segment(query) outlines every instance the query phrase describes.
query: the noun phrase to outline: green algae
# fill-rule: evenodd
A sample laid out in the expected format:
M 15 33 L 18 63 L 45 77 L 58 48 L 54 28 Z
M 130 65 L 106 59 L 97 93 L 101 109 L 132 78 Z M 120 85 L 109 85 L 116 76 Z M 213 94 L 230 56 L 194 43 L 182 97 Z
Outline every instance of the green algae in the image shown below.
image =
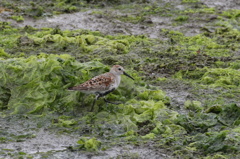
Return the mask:
M 218 119 L 222 124 L 227 125 L 234 125 L 238 126 L 240 123 L 239 117 L 238 115 L 240 111 L 240 108 L 235 104 L 230 104 L 225 106 L 224 106 L 223 110 L 219 115 Z
M 226 47 L 227 44 L 231 43 L 232 40 L 229 36 L 229 39 L 227 38 L 224 44 L 219 43 L 219 41 L 208 37 L 203 34 L 199 34 L 195 36 L 189 37 L 184 36 L 182 33 L 174 31 L 163 30 L 164 33 L 175 42 L 179 43 L 181 46 L 178 46 L 176 45 L 173 51 L 178 51 L 183 49 L 182 47 L 183 45 L 183 47 L 188 49 L 188 53 L 196 55 L 198 50 L 202 48 L 203 46 L 207 49 L 204 49 L 204 53 L 210 56 L 216 56 L 214 57 L 223 56 L 231 56 L 231 50 Z M 229 32 L 236 32 L 234 33 L 238 38 L 239 31 L 236 31 L 231 29 L 230 31 L 226 33 L 227 35 L 230 34 Z M 217 53 L 216 51 L 217 49 Z
M 147 39 L 141 36 L 105 36 L 98 32 L 93 32 L 81 30 L 71 31 L 62 31 L 58 28 L 52 29 L 48 29 L 34 30 L 30 28 L 25 28 L 18 30 L 24 32 L 24 34 L 14 33 L 17 31 L 11 27 L 12 31 L 11 35 L 10 33 L 2 32 L 3 38 L 4 36 L 4 41 L 1 41 L 4 46 L 9 54 L 20 55 L 24 52 L 24 56 L 36 55 L 42 52 L 56 54 L 63 54 L 65 53 L 70 54 L 78 59 L 81 59 L 81 61 L 89 61 L 89 59 L 95 58 L 96 60 L 100 60 L 100 55 L 104 54 L 106 59 L 109 59 L 114 56 L 119 55 L 125 54 L 129 53 L 131 47 L 140 41 L 148 41 Z M 114 63 L 107 60 L 101 58 L 101 60 L 107 64 Z M 121 59 L 120 55 L 118 58 Z
M 10 55 L 5 52 L 3 48 L 0 48 L 0 57 L 10 57 Z
M 69 85 L 68 83 L 76 81 L 70 73 L 71 72 L 67 72 L 68 69 L 72 70 L 75 66 L 75 69 L 81 68 L 98 69 L 103 66 L 98 63 L 94 62 L 90 64 L 90 68 L 87 64 L 80 64 L 74 63 L 71 56 L 67 55 L 58 55 L 60 56 L 42 54 L 37 57 L 32 56 L 26 59 L 24 58 L 19 58 L 4 60 L 1 61 L 1 73 L 1 87 L 10 90 L 11 94 L 7 107 L 11 110 L 14 110 L 13 113 L 41 113 L 48 109 L 59 111 L 62 109 L 67 110 L 69 103 L 74 103 L 73 96 L 66 90 Z M 87 80 L 89 74 L 86 70 L 78 73 L 81 74 L 82 80 Z M 15 78 L 19 78 L 19 80 L 15 82 Z
M 224 67 L 235 64 L 237 68 L 237 62 L 233 62 L 236 60 L 230 60 L 233 55 L 234 57 L 234 52 L 239 49 L 238 36 L 239 38 L 239 31 L 235 29 L 230 25 L 232 27 L 226 26 L 222 27 L 210 32 L 207 31 L 201 34 L 189 37 L 180 32 L 164 29 L 162 29 L 162 33 L 165 37 L 169 38 L 169 41 L 160 43 L 164 46 L 168 46 L 168 50 L 162 47 L 153 43 L 149 46 L 155 46 L 145 52 L 148 55 L 145 61 L 145 65 L 143 68 L 146 74 L 146 79 L 150 79 L 151 81 L 156 78 L 159 79 L 158 73 L 164 73 L 173 74 L 181 70 L 180 72 L 191 72 L 192 74 L 200 68 L 206 67 Z M 151 72 L 155 72 L 155 76 L 152 77 Z M 162 57 L 160 58 L 148 58 L 152 56 L 153 57 Z M 201 72 L 199 70 L 196 75 Z M 175 77 L 179 75 L 175 74 Z
M 203 109 L 202 105 L 200 101 L 192 101 L 188 100 L 186 101 L 185 101 L 184 105 L 185 109 L 188 109 L 194 111 L 198 111 L 198 112 L 202 110 Z
M 18 21 L 16 22 L 20 22 L 24 21 L 24 18 L 22 16 L 12 16 L 11 18 L 14 20 Z
M 22 14 L 20 13 L 23 13 L 28 16 L 32 17 L 37 18 L 44 16 L 49 16 L 53 14 L 54 13 L 69 13 L 79 11 L 86 5 L 86 2 L 84 1 L 75 2 L 62 0 L 60 1 L 53 1 L 43 2 L 39 0 L 35 1 L 31 1 L 30 3 L 24 3 L 24 1 L 20 1 L 18 6 L 13 5 L 14 1 L 9 1 L 3 0 L 2 2 L 2 6 L 13 10 L 15 11 L 15 16 L 18 16 Z
M 233 144 L 231 144 L 231 140 L 236 142 L 236 139 L 232 138 L 230 134 L 232 134 L 230 131 L 226 130 L 225 131 L 208 133 L 204 135 L 200 135 L 200 134 L 196 136 L 197 140 L 200 140 L 196 142 L 191 144 L 191 146 L 195 146 L 198 148 L 202 149 L 204 152 L 206 154 L 219 151 L 226 152 L 234 152 L 239 151 L 238 144 L 239 143 Z
M 240 11 L 239 10 L 229 9 L 231 10 L 223 11 L 222 15 L 226 17 L 231 19 L 235 19 L 240 17 Z
M 208 25 L 202 28 L 204 33 L 189 37 L 180 32 L 164 29 L 160 31 L 166 41 L 148 39 L 144 36 L 128 36 L 120 35 L 116 36 L 104 35 L 100 33 L 81 30 L 75 31 L 62 31 L 58 29 L 31 29 L 26 28 L 22 29 L 12 28 L 9 24 L 1 23 L 1 66 L 1 88 L 0 107 L 3 112 L 17 113 L 42 114 L 54 112 L 59 115 L 66 114 L 70 116 L 58 116 L 53 125 L 64 128 L 65 132 L 72 133 L 72 128 L 84 135 L 97 138 L 80 138 L 78 150 L 95 151 L 101 149 L 100 145 L 109 146 L 109 142 L 99 141 L 101 139 L 110 141 L 113 146 L 119 141 L 135 144 L 153 140 L 157 148 L 164 148 L 179 158 L 185 156 L 195 158 L 223 158 L 236 157 L 239 152 L 239 104 L 229 104 L 222 98 L 229 96 L 226 100 L 239 98 L 239 62 L 237 52 L 239 48 L 239 30 L 234 20 L 239 17 L 238 11 L 225 11 L 219 14 L 216 9 L 204 7 L 197 9 L 193 8 L 187 9 L 177 17 L 173 18 L 178 21 L 188 22 L 192 20 L 192 14 L 211 14 L 225 17 L 230 19 L 229 21 L 221 20 L 215 23 L 213 27 Z M 76 92 L 69 92 L 65 90 L 69 87 L 81 83 L 94 76 L 109 70 L 106 64 L 111 65 L 116 63 L 124 65 L 133 77 L 138 80 L 134 82 L 125 78 L 117 90 L 107 96 L 108 100 L 119 100 L 125 102 L 117 106 L 109 104 L 107 105 L 100 99 L 92 113 L 88 112 L 93 100 L 93 96 L 85 97 L 83 106 L 81 105 L 83 94 Z M 198 91 L 201 86 L 211 98 L 211 93 L 207 92 L 208 87 L 219 92 L 213 98 L 206 102 L 202 98 L 186 100 L 181 104 L 179 109 L 174 110 L 174 105 L 170 102 L 176 98 L 170 99 L 157 85 L 172 80 L 176 78 L 189 83 Z M 169 15 L 169 3 L 165 7 L 147 6 L 143 15 L 159 14 L 163 17 Z M 138 16 L 129 16 L 121 21 L 142 22 L 142 14 Z M 64 10 L 68 12 L 76 11 L 77 9 L 68 5 Z M 181 3 L 193 4 L 199 2 L 188 0 Z M 71 117 L 70 112 L 75 112 L 79 118 Z M 59 2 L 58 7 L 66 6 L 66 2 Z M 148 87 L 149 83 L 154 83 L 156 88 Z M 2 138 L 2 142 L 8 142 L 8 138 Z M 132 58 L 135 53 L 139 56 Z M 163 73 L 168 75 L 161 77 Z M 167 78 L 173 74 L 172 78 Z M 64 55 L 67 53 L 72 55 Z
M 141 16 L 133 16 L 119 17 L 117 18 L 123 22 L 130 22 L 134 24 L 136 24 L 140 22 L 144 21 L 145 18 L 144 17 L 140 15 Z
M 144 137 L 142 139 L 148 139 L 153 138 L 154 134 L 176 133 L 177 132 L 184 134 L 183 129 L 179 126 L 174 126 L 173 123 L 178 113 L 176 112 L 171 112 L 166 109 L 164 102 L 159 99 L 164 98 L 160 96 L 160 97 L 156 98 L 154 93 L 150 93 L 150 98 L 154 97 L 152 101 L 144 100 L 136 101 L 135 99 L 129 100 L 124 104 L 118 105 L 117 108 L 112 108 L 108 105 L 106 109 L 99 112 L 94 116 L 94 120 L 92 120 L 92 124 L 96 126 L 93 126 L 98 129 L 96 133 L 102 137 L 108 137 L 112 138 L 122 136 L 120 137 L 125 137 L 126 140 L 136 140 L 139 135 Z M 114 113 L 109 114 L 107 109 L 115 109 Z M 162 123 L 167 123 L 171 125 L 169 127 L 165 126 L 164 128 Z M 153 124 L 157 121 L 161 121 L 157 125 Z M 163 93 L 160 91 L 156 91 L 154 92 Z M 167 131 L 161 129 L 168 129 Z
M 73 108 L 77 103 L 76 93 L 72 93 L 65 90 L 70 86 L 69 82 L 74 84 L 78 79 L 78 84 L 90 78 L 94 74 L 98 74 L 107 68 L 99 62 L 81 63 L 76 62 L 71 56 L 62 54 L 63 55 L 53 55 L 41 54 L 38 56 L 31 56 L 28 58 L 18 58 L 2 60 L 1 63 L 2 74 L 1 79 L 3 80 L 2 85 L 8 89 L 10 89 L 11 95 L 6 106 L 13 114 L 23 114 L 21 113 L 38 114 L 46 113 L 49 111 L 54 111 L 61 113 L 69 111 L 73 111 Z M 96 114 L 96 120 L 94 124 L 97 126 L 99 131 L 105 133 L 102 135 L 108 135 L 108 133 L 118 134 L 119 135 L 132 130 L 137 131 L 138 129 L 137 123 L 142 123 L 149 120 L 154 121 L 157 117 L 160 110 L 165 108 L 164 103 L 169 103 L 169 100 L 163 92 L 159 90 L 155 91 L 148 90 L 143 92 L 149 97 L 146 98 L 140 94 L 139 98 L 146 99 L 141 101 L 131 100 L 126 103 L 126 105 L 119 105 L 117 110 L 115 110 L 118 114 L 112 114 L 102 111 Z M 59 126 L 68 127 L 74 126 L 78 123 L 72 119 L 58 118 Z M 132 88 L 128 86 L 123 89 L 120 94 L 117 93 L 110 96 L 110 98 L 115 99 L 120 95 L 128 94 L 131 91 L 125 91 Z M 75 77 L 74 73 L 80 75 L 80 79 Z M 15 82 L 14 78 L 19 78 L 19 80 Z M 120 122 L 120 126 L 116 129 L 116 123 L 118 126 Z M 130 98 L 130 96 L 125 96 L 125 99 Z M 112 126 L 112 130 L 108 128 Z M 152 102 L 147 100 L 152 99 Z M 100 100 L 98 103 L 102 103 Z
M 225 132 L 208 136 L 203 136 L 203 142 L 198 141 L 199 138 L 187 134 L 195 134 L 198 132 L 206 133 L 212 128 L 221 124 L 228 125 L 231 123 L 238 123 L 236 116 L 228 122 L 224 122 L 228 117 L 220 111 L 220 115 L 215 115 L 216 110 L 206 114 L 201 112 L 202 108 L 199 102 L 186 102 L 186 108 L 191 111 L 187 116 L 179 113 L 168 108 L 170 100 L 162 90 L 153 90 L 140 80 L 137 73 L 130 73 L 139 83 L 139 85 L 131 81 L 124 77 L 124 83 L 119 89 L 106 97 L 113 100 L 122 100 L 127 103 L 116 106 L 112 105 L 105 106 L 101 100 L 96 103 L 102 107 L 98 109 L 98 113 L 95 108 L 94 113 L 87 113 L 78 120 L 63 117 L 59 117 L 58 126 L 67 128 L 76 127 L 76 130 L 82 130 L 86 128 L 82 126 L 78 127 L 78 121 L 84 121 L 90 125 L 90 130 L 96 137 L 112 139 L 121 138 L 129 142 L 140 142 L 143 140 L 153 140 L 157 141 L 160 147 L 165 147 L 179 143 L 184 148 L 175 147 L 173 152 L 181 154 L 180 150 L 186 149 L 193 151 L 206 151 L 208 155 L 212 152 L 234 152 L 237 150 L 235 146 L 230 146 L 228 142 L 232 139 L 236 145 L 239 139 Z M 3 105 L 8 108 L 12 113 L 26 113 L 37 114 L 46 113 L 49 111 L 55 111 L 61 114 L 66 112 L 73 111 L 74 107 L 79 105 L 81 94 L 65 91 L 69 87 L 81 83 L 98 74 L 108 71 L 108 67 L 99 62 L 79 63 L 72 56 L 63 54 L 59 55 L 43 54 L 36 56 L 31 56 L 27 58 L 12 58 L 6 57 L 1 62 L 1 68 L 3 73 L 1 77 L 3 81 L 2 86 L 6 90 L 5 94 L 6 98 L 1 101 L 7 100 L 8 105 Z M 194 80 L 198 80 L 206 85 L 219 83 L 224 86 L 238 86 L 236 81 L 232 84 L 216 80 L 222 77 L 228 76 L 234 79 L 238 72 L 234 69 L 202 69 L 191 72 L 191 71 L 182 74 L 183 79 L 190 76 Z M 95 139 L 87 139 L 85 138 L 78 142 L 80 150 L 95 151 L 99 150 L 99 141 Z M 46 41 L 54 43 L 63 43 L 67 41 L 71 41 L 71 38 L 58 34 L 51 36 L 38 33 L 40 39 L 47 39 Z M 100 38 L 93 35 L 85 37 L 94 38 L 83 44 L 87 46 L 96 44 Z M 204 77 L 209 77 L 213 78 L 214 83 L 205 83 Z M 91 106 L 91 97 L 87 97 L 87 102 L 85 106 Z M 193 140 L 185 141 L 180 137 L 184 135 Z M 121 41 L 122 44 L 129 47 L 129 41 Z M 223 146 L 218 146 L 219 141 L 223 141 L 227 143 Z M 178 36 L 183 34 L 171 32 L 171 34 Z M 9 90 L 12 98 L 8 99 Z M 16 82 L 16 78 L 21 79 Z M 83 107 L 82 110 L 87 110 Z M 226 141 L 226 136 L 229 137 Z M 195 73 L 196 75 L 190 74 Z
M 222 106 L 220 105 L 214 105 L 212 106 L 206 110 L 206 113 L 216 113 L 217 114 L 221 112 L 222 110 Z
M 216 12 L 215 8 L 211 8 L 203 7 L 204 8 L 196 9 L 187 9 L 183 11 L 184 14 L 188 14 L 199 13 L 214 14 L 215 13 L 216 15 L 215 11 Z
M 68 127 L 72 127 L 72 126 L 77 124 L 77 121 L 73 119 L 69 119 L 69 120 L 64 117 L 59 117 L 58 122 L 59 126 Z
M 179 16 L 174 19 L 176 21 L 182 22 L 187 21 L 189 17 L 187 16 Z
M 101 146 L 101 142 L 99 141 L 95 138 L 92 138 L 88 139 L 83 137 L 77 141 L 78 147 L 78 149 L 82 149 L 88 151 L 95 151 L 99 150 L 100 146 Z
M 190 71 L 185 74 L 182 76 L 180 74 L 180 77 L 184 77 L 184 78 L 186 77 L 193 80 L 206 86 L 214 87 L 218 87 L 229 88 L 239 87 L 239 71 L 235 69 L 229 68 L 212 68 L 206 69 L 208 68 L 202 68 L 204 69 L 199 69 L 194 71 Z
M 2 38 L 0 39 L 1 47 L 3 47 L 5 51 L 10 48 L 13 48 L 15 46 L 16 40 L 16 39 L 19 35 L 19 30 L 10 26 L 10 23 L 6 22 L 0 22 L 0 34 Z
M 191 139 L 189 143 L 189 147 L 194 151 L 202 151 L 203 154 L 211 154 L 215 152 L 221 152 L 225 153 L 234 152 L 238 152 L 239 150 L 238 143 L 239 145 L 239 140 L 236 133 L 238 133 L 237 129 L 239 125 L 238 120 L 239 120 L 237 116 L 239 109 L 235 104 L 228 105 L 222 106 L 223 111 L 217 112 L 213 112 L 218 114 L 208 113 L 209 114 L 196 113 L 189 113 L 187 117 L 185 116 L 180 116 L 176 121 L 188 131 L 188 133 L 197 133 Z M 221 122 L 229 120 L 229 123 Z M 235 128 L 233 123 L 237 123 Z M 199 133 L 203 131 L 205 133 Z M 224 126 L 228 125 L 229 127 Z M 226 118 L 223 120 L 221 119 Z
M 153 133 L 149 133 L 149 134 L 144 135 L 146 136 L 142 136 L 143 139 L 147 139 L 147 140 L 156 138 L 155 134 Z

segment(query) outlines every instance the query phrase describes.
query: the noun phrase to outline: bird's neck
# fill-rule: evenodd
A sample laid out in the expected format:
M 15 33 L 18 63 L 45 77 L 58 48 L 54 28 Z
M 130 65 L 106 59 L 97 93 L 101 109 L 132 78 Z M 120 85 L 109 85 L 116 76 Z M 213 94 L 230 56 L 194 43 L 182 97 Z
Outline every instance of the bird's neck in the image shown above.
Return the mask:
M 118 87 L 121 81 L 121 75 L 115 75 L 116 77 L 116 87 Z

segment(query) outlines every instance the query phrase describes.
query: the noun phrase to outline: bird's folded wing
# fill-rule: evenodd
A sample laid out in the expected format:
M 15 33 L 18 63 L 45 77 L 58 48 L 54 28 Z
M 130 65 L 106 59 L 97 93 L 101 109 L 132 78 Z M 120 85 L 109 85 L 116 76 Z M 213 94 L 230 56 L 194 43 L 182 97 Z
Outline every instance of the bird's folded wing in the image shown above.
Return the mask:
M 70 90 L 78 90 L 82 91 L 80 90 L 87 91 L 103 91 L 108 90 L 115 81 L 114 80 L 114 76 L 110 73 L 106 73 L 101 75 L 100 75 L 93 78 L 85 82 L 84 83 L 70 88 Z

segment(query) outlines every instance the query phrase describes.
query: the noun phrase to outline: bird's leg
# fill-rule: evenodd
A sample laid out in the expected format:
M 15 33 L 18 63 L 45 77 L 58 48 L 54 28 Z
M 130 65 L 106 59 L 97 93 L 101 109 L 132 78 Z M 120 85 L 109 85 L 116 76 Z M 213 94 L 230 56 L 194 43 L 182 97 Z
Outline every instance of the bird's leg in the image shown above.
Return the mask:
M 101 94 L 101 97 L 105 96 L 110 93 L 114 91 L 116 89 L 114 88 Z
M 101 97 L 101 94 L 97 93 L 96 92 L 96 96 L 93 103 L 90 111 L 92 112 L 95 104 L 99 97 Z
M 96 102 L 98 99 L 98 98 L 103 97 L 105 102 L 108 103 L 112 104 L 116 104 L 117 105 L 122 103 L 117 103 L 109 101 L 105 98 L 106 95 L 114 91 L 116 89 L 114 88 L 110 90 L 103 93 L 96 92 L 96 97 L 94 101 L 92 106 L 91 111 L 93 111 L 94 106 Z
M 101 97 L 104 97 L 104 101 L 107 103 L 119 105 L 117 104 L 121 104 L 122 103 L 117 103 L 109 101 L 103 96 L 105 96 L 110 93 L 114 91 L 116 89 L 114 88 L 110 90 L 102 94 L 101 93 Z

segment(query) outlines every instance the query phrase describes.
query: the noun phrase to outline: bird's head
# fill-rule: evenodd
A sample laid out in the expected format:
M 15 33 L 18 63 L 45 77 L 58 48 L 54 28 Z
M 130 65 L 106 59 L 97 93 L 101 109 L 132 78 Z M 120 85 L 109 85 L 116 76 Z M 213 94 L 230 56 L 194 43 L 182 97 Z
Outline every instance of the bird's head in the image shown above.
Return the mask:
M 130 78 L 134 80 L 134 78 L 130 76 L 130 75 L 125 72 L 123 67 L 119 65 L 115 65 L 111 68 L 110 72 L 114 74 L 115 75 L 122 75 L 123 74 Z

